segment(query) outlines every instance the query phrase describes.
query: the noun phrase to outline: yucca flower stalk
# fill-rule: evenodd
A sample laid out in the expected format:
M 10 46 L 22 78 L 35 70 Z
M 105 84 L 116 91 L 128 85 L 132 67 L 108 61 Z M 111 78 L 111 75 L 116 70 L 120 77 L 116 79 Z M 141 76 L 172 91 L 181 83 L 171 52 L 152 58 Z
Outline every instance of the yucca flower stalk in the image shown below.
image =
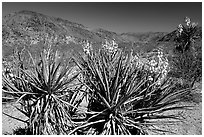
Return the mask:
M 171 61 L 172 69 L 171 75 L 174 77 L 180 78 L 182 82 L 181 83 L 182 86 L 188 86 L 192 88 L 193 88 L 194 84 L 199 81 L 202 75 L 202 59 L 201 55 L 199 55 L 201 52 L 201 48 L 200 46 L 196 46 L 195 41 L 197 39 L 200 37 L 197 33 L 198 27 L 199 29 L 198 24 L 191 21 L 190 18 L 186 17 L 184 21 L 186 23 L 184 24 L 180 24 L 177 31 L 177 36 L 175 40 L 176 42 L 175 44 L 174 55 L 172 58 L 172 63 Z
M 48 134 L 67 134 L 74 126 L 71 119 L 75 113 L 79 104 L 79 102 L 83 97 L 77 99 L 76 97 L 79 92 L 80 87 L 80 83 L 75 82 L 77 77 L 78 77 L 79 73 L 72 74 L 73 66 L 70 65 L 69 60 L 65 60 L 57 51 L 52 53 L 47 52 L 43 51 L 39 59 L 35 59 L 31 56 L 32 63 L 28 69 L 19 69 L 22 75 L 15 75 L 15 80 L 12 81 L 6 78 L 3 73 L 3 82 L 6 87 L 3 91 L 13 97 L 13 101 L 14 100 L 21 105 L 15 108 L 26 116 L 27 120 L 23 120 L 10 116 L 11 117 L 21 121 L 27 123 L 27 127 L 29 132 L 35 135 Z M 3 113 L 8 116 L 10 115 Z
M 92 43 L 90 41 L 86 40 L 87 41 L 83 42 L 82 46 L 84 53 L 90 55 L 93 50 Z
M 198 28 L 197 26 L 198 24 L 194 22 L 191 22 L 190 18 L 189 17 L 185 17 L 185 21 L 184 19 L 185 24 L 179 24 L 177 31 L 177 36 L 175 40 L 176 40 L 177 44 L 176 48 L 179 52 L 183 53 L 187 51 L 188 51 L 193 48 L 192 44 L 193 44 L 198 37 L 198 36 L 195 35 Z
M 158 49 L 153 52 L 148 53 L 145 55 L 139 55 L 137 54 L 133 56 L 131 52 L 132 59 L 131 64 L 134 64 L 135 67 L 140 70 L 145 69 L 145 71 L 149 71 L 151 75 L 152 74 L 160 74 L 160 76 L 157 84 L 161 84 L 164 79 L 165 79 L 167 75 L 170 70 L 170 67 L 169 62 L 167 58 L 164 54 L 162 49 Z
M 79 126 L 72 130 L 69 134 L 75 134 L 78 132 L 85 134 L 116 135 L 133 135 L 148 134 L 148 130 L 153 130 L 151 126 L 158 124 L 171 124 L 175 122 L 174 119 L 179 120 L 178 116 L 172 114 L 168 114 L 162 113 L 170 110 L 183 109 L 186 107 L 184 106 L 175 106 L 180 100 L 182 96 L 188 94 L 188 90 L 176 90 L 174 86 L 170 80 L 165 80 L 159 85 L 156 84 L 159 77 L 159 75 L 153 75 L 151 80 L 149 79 L 149 75 L 148 71 L 142 71 L 132 66 L 131 62 L 133 58 L 130 56 L 126 55 L 120 50 L 117 51 L 115 56 L 109 61 L 109 55 L 105 50 L 101 50 L 97 53 L 95 53 L 91 56 L 76 56 L 75 59 L 76 63 L 83 73 L 84 78 L 85 80 L 83 84 L 87 87 L 88 91 L 89 98 L 88 105 L 88 112 L 87 117 L 85 121 L 79 124 Z M 161 122 L 156 121 L 160 119 L 168 119 Z M 158 129 L 158 131 L 162 131 L 162 129 Z
M 117 44 L 115 39 L 113 39 L 110 41 L 109 41 L 106 39 L 105 38 L 105 43 L 102 43 L 102 49 L 106 51 L 108 54 L 106 55 L 109 55 L 109 59 L 113 58 L 118 50 L 119 50 L 118 45 L 119 44 Z

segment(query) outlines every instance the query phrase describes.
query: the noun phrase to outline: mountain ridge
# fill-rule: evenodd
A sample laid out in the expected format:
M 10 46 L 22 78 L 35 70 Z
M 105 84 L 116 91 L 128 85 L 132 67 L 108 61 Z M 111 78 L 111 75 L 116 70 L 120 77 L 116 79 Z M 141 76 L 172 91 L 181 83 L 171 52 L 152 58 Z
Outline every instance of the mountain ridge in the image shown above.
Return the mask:
M 108 39 L 112 39 L 113 38 L 119 41 L 120 42 L 128 41 L 128 39 L 124 39 L 122 36 L 128 33 L 123 33 L 121 34 L 111 31 L 106 30 L 102 28 L 97 28 L 92 31 L 89 30 L 91 29 L 81 24 L 64 19 L 56 17 L 49 16 L 39 13 L 31 11 L 26 10 L 22 10 L 22 11 L 12 13 L 7 15 L 3 17 L 3 21 L 2 23 L 3 27 L 9 27 L 12 25 L 20 25 L 24 27 L 31 27 L 35 30 L 33 31 L 39 31 L 43 29 L 43 25 L 49 28 L 55 32 L 55 33 L 59 31 L 75 36 L 79 38 L 89 39 L 95 41 L 101 41 L 100 37 L 101 38 L 104 39 L 106 36 Z M 22 24 L 25 22 L 30 25 L 28 25 Z M 87 35 L 83 35 L 83 31 L 85 34 Z M 77 30 L 80 29 L 82 30 Z M 81 34 L 79 33 L 82 32 Z
M 153 47 L 158 45 L 158 42 L 167 42 L 175 36 L 175 30 L 169 33 L 165 32 L 130 32 L 118 33 L 100 28 L 91 29 L 81 24 L 57 17 L 48 16 L 34 11 L 23 10 L 17 12 L 11 13 L 7 15 L 2 18 L 2 41 L 3 49 L 12 49 L 13 46 L 24 46 L 22 45 L 36 46 L 42 44 L 42 41 L 46 41 L 51 42 L 55 45 L 61 45 L 64 47 L 69 47 L 69 46 L 65 46 L 71 43 L 75 45 L 70 46 L 72 48 L 82 49 L 80 45 L 86 40 L 87 40 L 95 44 L 95 48 L 102 43 L 107 39 L 110 40 L 114 39 L 122 48 L 126 48 L 126 47 L 130 48 L 133 46 L 139 47 L 137 50 L 147 45 L 153 45 Z M 202 34 L 201 28 L 198 33 Z

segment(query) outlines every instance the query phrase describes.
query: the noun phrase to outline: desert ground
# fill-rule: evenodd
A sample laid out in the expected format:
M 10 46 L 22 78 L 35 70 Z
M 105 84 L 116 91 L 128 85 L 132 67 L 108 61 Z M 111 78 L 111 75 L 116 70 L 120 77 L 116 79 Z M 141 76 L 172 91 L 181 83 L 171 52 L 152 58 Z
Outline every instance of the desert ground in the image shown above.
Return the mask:
M 202 96 L 201 83 L 196 83 L 196 85 L 195 85 L 197 90 L 187 97 L 184 98 L 186 98 L 185 101 L 179 103 L 178 105 L 194 106 L 191 108 L 193 109 L 185 110 L 174 110 L 167 113 L 172 113 L 180 114 L 183 116 L 184 120 L 183 122 L 180 122 L 175 125 L 159 125 L 158 128 L 168 131 L 172 131 L 170 132 L 164 132 L 160 134 L 171 135 L 175 134 L 178 135 L 202 135 Z M 26 126 L 25 123 L 19 121 L 2 114 L 2 134 L 5 135 L 12 135 L 14 131 L 20 127 L 22 127 L 22 128 Z M 13 116 L 16 116 L 21 119 L 25 119 L 26 117 L 21 113 L 17 110 L 15 108 L 13 103 L 7 103 L 2 105 L 2 111 Z M 154 135 L 155 135 L 158 133 L 150 132 L 149 133 L 149 134 Z

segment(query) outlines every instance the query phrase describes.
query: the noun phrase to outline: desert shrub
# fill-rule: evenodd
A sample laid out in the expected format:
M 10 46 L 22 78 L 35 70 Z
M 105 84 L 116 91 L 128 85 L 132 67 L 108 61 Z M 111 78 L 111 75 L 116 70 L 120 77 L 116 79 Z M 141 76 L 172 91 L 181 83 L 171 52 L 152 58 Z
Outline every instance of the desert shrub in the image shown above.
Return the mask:
M 82 122 L 78 123 L 78 126 L 72 130 L 69 134 L 89 134 L 112 135 L 133 135 L 148 134 L 148 130 L 162 131 L 162 129 L 152 129 L 150 127 L 156 124 L 172 123 L 179 116 L 175 115 L 162 113 L 166 111 L 185 108 L 185 106 L 174 106 L 180 101 L 181 97 L 187 95 L 189 90 L 177 90 L 174 83 L 167 79 L 163 80 L 160 84 L 157 84 L 160 74 L 151 74 L 151 78 L 149 72 L 144 69 L 138 69 L 136 66 L 137 58 L 133 62 L 133 57 L 126 55 L 119 49 L 113 51 L 107 52 L 109 48 L 105 47 L 106 49 L 102 49 L 97 52 L 91 51 L 87 52 L 87 54 L 78 54 L 74 56 L 77 65 L 82 72 L 84 81 L 83 84 L 88 90 L 88 103 L 86 119 Z M 157 119 L 167 119 L 160 123 Z
M 200 37 L 196 34 L 198 28 L 196 23 L 192 22 L 194 23 L 191 22 L 190 18 L 186 17 L 184 25 L 180 24 L 177 31 L 176 44 L 174 51 L 175 54 L 174 55 L 172 58 L 172 70 L 170 74 L 174 77 L 181 78 L 182 80 L 182 84 L 184 85 L 188 85 L 189 87 L 193 87 L 195 82 L 201 80 L 202 70 L 202 58 L 201 53 L 202 55 L 202 49 L 197 46 L 196 48 L 195 44 L 195 40 Z
M 181 85 L 188 85 L 189 87 L 193 87 L 195 83 L 201 80 L 202 70 L 202 64 L 201 60 L 197 59 L 197 57 L 196 57 L 191 54 L 185 55 L 187 54 L 183 54 L 173 57 L 173 63 L 172 61 L 173 66 L 170 75 L 179 79 L 181 79 Z
M 2 90 L 11 96 L 16 103 L 20 103 L 20 107 L 16 107 L 17 111 L 18 110 L 26 116 L 27 120 L 22 120 L 16 117 L 9 116 L 23 122 L 27 123 L 27 132 L 35 135 L 44 134 L 67 134 L 74 126 L 71 119 L 72 115 L 74 115 L 77 110 L 79 103 L 83 98 L 83 94 L 78 99 L 76 95 L 81 91 L 77 90 L 81 87 L 79 83 L 76 82 L 76 79 L 80 73 L 76 72 L 73 75 L 73 67 L 69 64 L 69 60 L 63 58 L 58 51 L 52 53 L 49 49 L 42 52 L 40 57 L 35 59 L 30 56 L 31 62 L 27 69 L 19 67 L 13 71 L 13 76 L 10 80 L 3 72 L 3 83 L 6 88 Z M 8 114 L 2 113 L 8 116 Z

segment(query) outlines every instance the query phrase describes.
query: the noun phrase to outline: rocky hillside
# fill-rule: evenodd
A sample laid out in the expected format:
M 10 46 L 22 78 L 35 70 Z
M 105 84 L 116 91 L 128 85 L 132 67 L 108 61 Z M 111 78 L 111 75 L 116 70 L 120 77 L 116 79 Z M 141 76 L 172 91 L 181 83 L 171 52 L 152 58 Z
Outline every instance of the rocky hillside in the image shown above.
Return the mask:
M 124 33 L 120 34 L 106 30 L 101 28 L 91 29 L 81 24 L 73 22 L 63 19 L 49 16 L 34 12 L 30 11 L 24 11 L 21 11 L 9 14 L 3 17 L 2 22 L 2 36 L 3 56 L 10 55 L 12 50 L 17 47 L 18 48 L 26 47 L 30 50 L 37 52 L 45 46 L 43 45 L 47 45 L 51 44 L 56 46 L 55 47 L 63 50 L 64 51 L 71 49 L 81 50 L 81 44 L 84 40 L 88 40 L 92 42 L 95 48 L 99 48 L 104 39 L 115 39 L 118 44 L 119 42 L 119 47 L 127 49 L 133 48 L 136 50 L 148 51 L 157 46 L 161 43 L 167 41 L 175 36 L 174 31 L 170 34 L 162 32 L 135 33 Z
M 140 33 L 132 33 L 128 32 L 130 33 L 123 33 L 121 34 L 122 38 L 123 38 L 128 41 L 137 42 L 147 43 L 151 41 L 155 41 L 159 39 L 160 39 L 168 33 L 164 32 L 156 32 Z
M 174 42 L 176 37 L 176 31 L 177 30 L 173 31 L 172 32 L 167 34 L 161 38 L 157 40 L 159 41 L 157 42 Z M 197 41 L 201 41 L 202 39 L 202 27 L 198 27 L 196 33 L 195 31 L 195 35 L 198 37 Z
M 12 13 L 4 17 L 2 22 L 3 26 L 3 43 L 6 44 L 14 44 L 16 40 L 23 42 L 23 40 L 28 40 L 26 42 L 34 40 L 34 41 L 38 41 L 40 37 L 48 35 L 50 37 L 52 36 L 56 38 L 56 42 L 57 41 L 68 43 L 70 41 L 75 42 L 79 42 L 83 40 L 88 40 L 94 42 L 102 42 L 105 37 L 110 39 L 114 38 L 118 41 L 123 41 L 122 37 L 116 33 L 101 29 L 97 29 L 92 31 L 88 28 L 83 25 L 59 18 L 47 16 L 42 14 L 30 11 L 19 11 L 21 12 Z

